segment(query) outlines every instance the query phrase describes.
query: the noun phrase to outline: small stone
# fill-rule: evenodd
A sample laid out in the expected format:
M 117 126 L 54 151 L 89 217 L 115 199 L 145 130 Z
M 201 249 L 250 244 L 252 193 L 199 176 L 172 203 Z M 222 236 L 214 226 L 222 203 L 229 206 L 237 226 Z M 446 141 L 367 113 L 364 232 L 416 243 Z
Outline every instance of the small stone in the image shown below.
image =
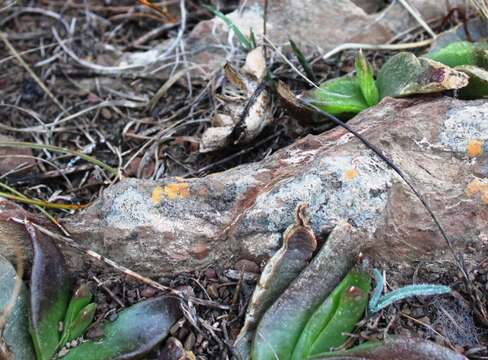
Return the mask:
M 256 274 L 260 274 L 260 269 L 258 265 L 254 262 L 246 259 L 242 259 L 238 261 L 237 261 L 234 267 L 235 269 L 239 270 Z
M 211 285 L 207 287 L 207 291 L 209 295 L 212 299 L 217 299 L 219 297 L 218 286 L 215 284 L 211 284 Z
M 207 278 L 210 279 L 217 279 L 217 272 L 212 268 L 208 268 L 205 273 Z
M 192 331 L 187 337 L 184 343 L 184 348 L 187 350 L 192 350 L 195 344 L 196 340 L 195 334 Z
M 151 287 L 147 286 L 141 291 L 141 295 L 146 298 L 150 298 L 154 296 L 157 292 L 157 290 Z
M 108 108 L 104 107 L 101 111 L 101 115 L 104 119 L 109 120 L 112 118 L 112 113 Z

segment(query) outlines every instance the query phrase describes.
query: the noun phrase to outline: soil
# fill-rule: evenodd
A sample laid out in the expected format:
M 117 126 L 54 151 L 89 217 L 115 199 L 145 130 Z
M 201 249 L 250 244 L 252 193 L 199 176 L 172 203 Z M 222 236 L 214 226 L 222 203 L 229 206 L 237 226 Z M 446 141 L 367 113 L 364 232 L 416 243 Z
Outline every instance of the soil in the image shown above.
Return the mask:
M 6 41 L 0 42 L 0 133 L 16 140 L 57 146 L 82 152 L 122 171 L 124 176 L 155 179 L 170 176 L 201 176 L 262 159 L 299 138 L 323 130 L 320 126 L 303 127 L 275 103 L 273 112 L 276 120 L 253 143 L 208 154 L 198 153 L 198 142 L 213 113 L 223 106 L 223 74 L 220 70 L 209 82 L 182 76 L 151 110 L 145 105 L 167 79 L 101 75 L 73 61 L 59 44 L 53 32 L 53 27 L 80 59 L 111 66 L 118 51 L 131 52 L 149 49 L 177 35 L 179 20 L 179 1 L 163 1 L 167 6 L 165 15 L 132 1 L 77 1 L 39 0 L 7 7 L 0 15 L 0 32 L 6 33 Z M 431 281 L 452 285 L 457 303 L 445 302 L 443 297 L 403 301 L 363 320 L 347 344 L 382 338 L 387 334 L 413 334 L 436 342 L 464 354 L 472 359 L 488 359 L 488 339 L 487 314 L 476 313 L 475 309 L 487 309 L 488 275 L 488 257 L 479 263 L 467 263 L 473 274 L 472 282 L 481 292 L 477 305 L 466 296 L 460 274 L 451 263 L 441 270 L 421 263 L 416 273 L 408 274 L 399 269 L 391 275 L 390 289 L 414 282 Z M 227 310 L 189 304 L 195 311 L 183 318 L 172 329 L 170 333 L 199 359 L 229 359 L 233 357 L 232 343 L 242 324 L 246 307 L 263 264 L 243 263 L 236 265 L 222 264 L 199 271 L 168 278 L 154 279 L 165 285 L 228 306 Z M 0 181 L 29 197 L 47 201 L 86 204 L 94 200 L 113 180 L 110 174 L 78 158 L 46 150 L 34 150 L 31 156 L 14 150 L 5 156 L 24 156 L 25 161 L 0 176 Z M 115 316 L 116 311 L 142 300 L 158 295 L 157 291 L 107 267 L 98 266 L 74 275 L 77 282 L 89 282 L 98 305 L 95 322 Z M 320 81 L 353 71 L 353 55 L 346 52 L 331 60 L 314 62 L 313 70 Z M 275 77 L 286 80 L 295 90 L 303 90 L 309 86 L 275 55 L 269 67 Z M 200 21 L 211 18 L 211 14 L 197 1 L 186 1 L 188 18 L 184 36 Z M 367 56 L 377 69 L 389 54 L 368 52 Z M 238 1 L 212 1 L 225 12 L 235 9 Z M 458 20 L 449 18 L 433 28 L 438 32 L 454 26 Z M 163 355 L 164 343 L 146 358 L 158 359 Z M 49 210 L 60 220 L 74 210 Z M 243 51 L 231 60 L 237 66 L 242 65 Z M 156 28 L 161 28 L 155 36 L 145 37 Z M 18 54 L 25 62 L 25 66 L 17 59 Z M 53 94 L 45 93 L 42 84 Z M 44 128 L 45 123 L 55 124 Z

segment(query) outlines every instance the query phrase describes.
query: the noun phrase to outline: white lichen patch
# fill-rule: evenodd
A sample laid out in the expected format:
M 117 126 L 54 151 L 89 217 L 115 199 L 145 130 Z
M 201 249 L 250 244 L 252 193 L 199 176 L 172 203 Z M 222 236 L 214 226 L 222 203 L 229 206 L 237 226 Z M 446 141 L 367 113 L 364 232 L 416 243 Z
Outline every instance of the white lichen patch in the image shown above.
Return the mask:
M 371 233 L 375 230 L 383 215 L 387 202 L 387 192 L 391 184 L 392 171 L 369 151 L 356 157 L 340 156 L 326 157 L 317 162 L 316 166 L 312 166 L 314 170 L 284 181 L 271 192 L 262 194 L 257 198 L 255 209 L 250 211 L 243 222 L 243 226 L 250 230 L 255 227 L 265 226 L 269 232 L 281 231 L 293 222 L 294 208 L 300 203 L 308 204 L 311 224 L 315 232 L 319 232 L 325 228 L 331 228 L 340 221 L 346 221 Z
M 488 103 L 484 103 L 476 106 L 468 106 L 452 109 L 447 114 L 447 118 L 444 123 L 442 130 L 439 136 L 439 141 L 442 146 L 452 151 L 465 154 L 471 157 L 473 150 L 471 145 L 475 142 L 478 143 L 486 143 L 488 140 Z

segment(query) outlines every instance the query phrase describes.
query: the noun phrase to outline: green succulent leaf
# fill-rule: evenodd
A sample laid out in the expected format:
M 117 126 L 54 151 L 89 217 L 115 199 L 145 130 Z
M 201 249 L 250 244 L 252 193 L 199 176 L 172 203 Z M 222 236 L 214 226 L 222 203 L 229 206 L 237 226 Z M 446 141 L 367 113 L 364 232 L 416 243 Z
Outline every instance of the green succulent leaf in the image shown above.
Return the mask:
M 0 343 L 3 341 L 7 346 L 10 353 L 9 355 L 4 354 L 0 348 L 0 359 L 8 359 L 10 355 L 15 359 L 30 360 L 35 360 L 34 350 L 32 344 L 29 332 L 28 305 L 28 294 L 25 286 L 22 282 L 22 284 L 14 305 L 7 319 L 2 332 L 0 332 Z M 16 271 L 9 261 L 0 255 L 0 315 L 4 311 L 5 307 L 9 305 L 11 301 L 12 294 L 16 285 L 17 277 Z
M 441 49 L 434 52 L 428 53 L 424 57 L 441 63 L 448 66 L 453 67 L 464 65 L 476 65 L 476 59 L 475 52 L 476 48 L 474 44 L 470 42 L 466 41 L 458 41 L 450 44 Z
M 60 337 L 58 329 L 60 324 L 64 319 L 69 299 L 70 289 L 70 282 L 63 255 L 51 239 L 37 231 L 32 223 L 26 222 L 25 226 L 33 246 L 33 259 L 30 288 L 30 330 L 36 354 L 38 360 L 51 360 L 58 348 Z
M 373 268 L 373 272 L 376 284 L 369 303 L 369 310 L 372 312 L 377 312 L 386 307 L 396 302 L 412 296 L 426 296 L 446 294 L 451 292 L 451 290 L 448 286 L 431 284 L 418 284 L 405 286 L 390 292 L 381 297 L 381 295 L 385 281 L 380 271 Z
M 64 328 L 60 343 L 60 347 L 64 346 L 67 341 L 71 341 L 73 339 L 70 335 L 70 330 L 76 318 L 79 317 L 80 312 L 89 304 L 92 298 L 92 294 L 87 284 L 81 284 L 74 292 L 69 304 L 64 320 L 63 328 Z
M 469 76 L 469 82 L 467 86 L 459 90 L 459 97 L 463 99 L 477 99 L 484 98 L 488 97 L 488 71 L 480 68 L 476 66 L 465 65 L 456 67 L 456 70 L 463 72 Z
M 117 319 L 113 322 L 107 322 L 103 327 L 104 336 L 100 340 L 94 341 L 87 341 L 72 349 L 68 353 L 63 359 L 66 360 L 100 360 L 133 359 L 141 356 L 149 351 L 167 336 L 171 327 L 178 319 L 181 315 L 179 309 L 177 300 L 167 297 L 158 297 L 140 302 L 120 312 Z
M 287 360 L 291 358 L 293 351 L 302 331 L 312 315 L 348 273 L 352 267 L 354 258 L 352 254 L 356 248 L 351 236 L 352 230 L 351 224 L 341 223 L 334 228 L 326 242 L 308 265 L 264 314 L 256 329 L 252 350 L 252 360 Z M 339 254 L 334 250 L 336 246 L 341 246 L 343 251 Z
M 380 94 L 380 99 L 387 96 L 396 97 L 400 97 L 418 94 L 433 93 L 462 88 L 468 84 L 468 76 L 447 66 L 433 60 L 421 58 L 417 58 L 414 54 L 406 52 L 401 52 L 390 58 L 383 66 L 378 73 L 377 84 Z
M 376 105 L 379 101 L 379 92 L 376 83 L 374 79 L 374 71 L 372 66 L 361 51 L 360 51 L 358 55 L 355 60 L 356 76 L 361 92 L 368 106 L 372 106 Z
M 343 344 L 347 337 L 343 332 L 351 332 L 354 328 L 355 324 L 360 320 L 366 308 L 368 300 L 368 294 L 371 280 L 367 274 L 353 271 L 348 274 L 320 306 L 313 314 L 310 318 L 302 332 L 294 350 L 292 360 L 299 360 L 304 359 L 311 355 L 326 351 L 333 347 L 337 347 Z
M 348 76 L 344 76 L 335 79 L 329 80 L 320 85 L 320 89 L 316 89 L 311 92 L 311 102 L 324 111 L 334 115 L 352 114 L 356 114 L 369 107 L 364 98 L 360 87 L 356 79 Z
M 96 303 L 92 303 L 87 305 L 81 309 L 73 320 L 65 327 L 60 345 L 60 347 L 64 346 L 68 342 L 73 340 L 83 335 L 92 322 L 95 314 L 96 308 Z
M 308 219 L 305 213 L 306 207 L 302 204 L 297 207 L 295 217 L 295 223 L 289 226 L 283 234 L 283 243 L 281 248 L 270 258 L 262 272 L 261 276 L 252 296 L 247 310 L 244 324 L 238 336 L 234 345 L 238 353 L 244 358 L 248 358 L 251 350 L 251 343 L 256 325 L 264 313 L 306 266 L 317 246 L 317 242 L 313 232 L 308 224 Z
M 312 82 L 316 82 L 316 78 L 311 66 L 309 62 L 294 41 L 290 38 L 289 41 L 294 54 L 297 59 L 302 67 L 306 75 Z

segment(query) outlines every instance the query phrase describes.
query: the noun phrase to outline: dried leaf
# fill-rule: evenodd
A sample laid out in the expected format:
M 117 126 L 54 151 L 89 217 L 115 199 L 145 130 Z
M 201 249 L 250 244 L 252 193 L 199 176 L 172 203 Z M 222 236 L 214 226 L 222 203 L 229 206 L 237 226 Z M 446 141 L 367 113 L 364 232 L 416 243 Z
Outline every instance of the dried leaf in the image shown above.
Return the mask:
M 139 357 L 149 351 L 167 336 L 172 325 L 177 321 L 181 314 L 178 307 L 178 303 L 175 299 L 167 297 L 158 297 L 140 302 L 120 312 L 117 319 L 113 322 L 106 323 L 103 327 L 104 336 L 100 340 L 94 341 L 90 340 L 70 350 L 69 353 L 62 359 L 69 360 L 114 360 L 131 359 Z
M 263 81 L 265 77 L 267 69 L 266 62 L 264 54 L 264 50 L 262 46 L 260 46 L 250 51 L 246 57 L 245 63 L 241 70 L 244 73 L 251 76 L 253 80 L 259 83 Z
M 70 283 L 63 255 L 51 239 L 37 231 L 35 227 L 30 222 L 26 222 L 25 226 L 31 240 L 33 248 L 33 260 L 30 287 L 30 307 L 31 335 L 38 360 L 51 360 L 57 349 L 60 339 L 60 335 L 58 331 L 59 325 L 64 319 L 69 300 L 70 288 Z
M 406 52 L 401 52 L 389 59 L 382 67 L 378 75 L 377 83 L 380 93 L 380 97 L 384 98 L 385 96 L 400 97 L 418 94 L 440 92 L 448 90 L 460 89 L 468 84 L 468 76 L 447 66 L 429 59 L 417 58 L 414 54 Z

